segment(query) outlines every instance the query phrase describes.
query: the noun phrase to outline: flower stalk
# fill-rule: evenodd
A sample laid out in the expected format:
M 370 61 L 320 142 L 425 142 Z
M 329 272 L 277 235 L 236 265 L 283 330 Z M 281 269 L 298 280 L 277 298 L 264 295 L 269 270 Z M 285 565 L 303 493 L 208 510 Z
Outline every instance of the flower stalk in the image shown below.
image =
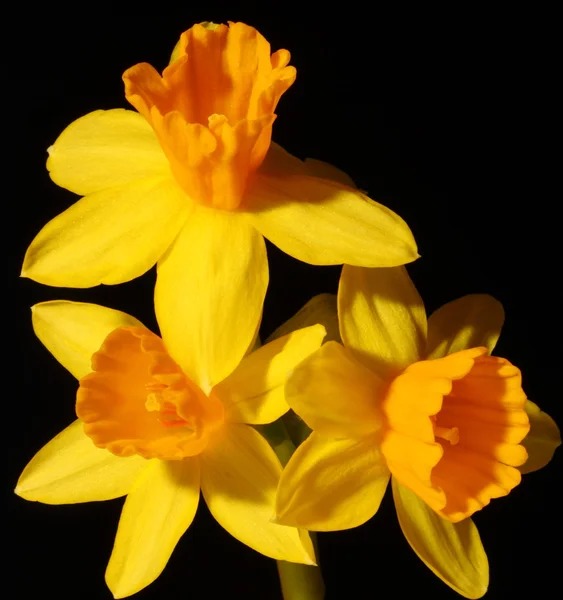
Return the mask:
M 325 600 L 325 587 L 320 566 L 311 566 L 278 560 L 277 566 L 283 600 Z M 294 435 L 291 437 L 282 419 L 273 423 L 256 427 L 268 441 L 276 453 L 283 466 L 286 465 L 301 440 L 297 440 Z M 315 533 L 310 532 L 310 536 L 314 546 L 318 564 L 318 545 Z M 302 421 L 296 417 L 295 421 Z

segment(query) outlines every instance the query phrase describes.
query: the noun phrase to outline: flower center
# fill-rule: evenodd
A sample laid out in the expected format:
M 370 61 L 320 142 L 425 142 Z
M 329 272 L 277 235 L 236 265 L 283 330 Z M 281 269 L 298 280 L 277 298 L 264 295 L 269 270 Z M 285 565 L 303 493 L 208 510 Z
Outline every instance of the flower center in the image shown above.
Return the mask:
M 387 421 L 387 427 L 382 439 L 382 449 L 392 473 L 398 481 L 416 493 L 441 516 L 453 522 L 460 521 L 488 504 L 492 498 L 505 496 L 521 481 L 520 472 L 515 468 L 526 461 L 527 453 L 520 443 L 529 431 L 529 423 L 524 408 L 526 397 L 522 389 L 520 371 L 504 359 L 486 356 L 486 348 L 475 348 L 452 354 L 444 358 L 418 362 L 410 366 L 391 383 L 383 408 Z
M 176 407 L 181 400 L 180 393 L 176 392 L 172 393 L 167 387 L 162 384 L 154 383 L 145 385 L 148 393 L 145 405 L 146 410 L 150 412 L 158 412 L 158 421 L 165 427 L 186 427 L 191 430 L 195 429 L 186 420 L 179 416 Z
M 127 99 L 151 124 L 167 157 L 177 182 L 194 202 L 232 211 L 241 203 L 247 180 L 263 161 L 270 145 L 276 106 L 281 96 L 295 82 L 296 68 L 288 66 L 290 55 L 286 49 L 270 54 L 270 44 L 255 29 L 242 23 L 224 25 L 203 24 L 195 26 L 183 33 L 174 51 L 171 64 L 160 74 L 151 66 L 143 62 L 127 70 L 123 76 Z
M 459 427 L 442 427 L 436 424 L 436 417 L 430 417 L 433 421 L 434 425 L 434 435 L 436 438 L 440 438 L 447 441 L 452 445 L 458 444 L 459 440 Z
M 189 379 L 167 353 L 161 339 L 144 328 L 127 327 L 114 330 L 105 340 L 101 348 L 92 357 L 93 372 L 80 380 L 76 406 L 77 415 L 84 423 L 84 431 L 98 447 L 105 448 L 119 456 L 138 454 L 146 458 L 157 458 L 165 460 L 177 460 L 198 454 L 204 450 L 210 439 L 223 424 L 223 405 L 214 397 L 208 398 L 200 388 Z

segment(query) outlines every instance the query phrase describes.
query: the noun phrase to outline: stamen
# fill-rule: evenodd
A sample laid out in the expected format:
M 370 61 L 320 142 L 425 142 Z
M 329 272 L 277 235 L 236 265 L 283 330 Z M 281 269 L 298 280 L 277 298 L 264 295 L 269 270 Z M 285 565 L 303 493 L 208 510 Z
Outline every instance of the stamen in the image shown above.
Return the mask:
M 147 411 L 151 412 L 155 411 L 159 411 L 161 407 L 160 402 L 160 394 L 156 393 L 149 393 L 146 400 L 145 405 Z
M 436 426 L 434 428 L 434 433 L 435 437 L 441 438 L 447 440 L 452 445 L 458 444 L 459 440 L 459 429 L 456 427 L 449 427 L 451 428 Z
M 194 428 L 189 426 L 188 421 L 180 417 L 177 412 L 176 406 L 172 403 L 166 401 L 164 397 L 165 392 L 154 392 L 148 394 L 145 404 L 147 411 L 152 412 L 158 411 L 159 415 L 157 419 L 159 423 L 166 427 L 188 427 L 193 432 Z M 148 384 L 146 387 L 149 388 Z
M 193 428 L 189 427 L 188 423 L 176 414 L 174 413 L 160 413 L 160 418 L 157 420 L 165 427 L 186 427 L 194 432 Z
M 195 429 L 189 426 L 187 421 L 179 416 L 176 409 L 174 405 L 170 403 L 164 402 L 158 419 L 161 424 L 166 427 L 187 427 L 193 431 Z

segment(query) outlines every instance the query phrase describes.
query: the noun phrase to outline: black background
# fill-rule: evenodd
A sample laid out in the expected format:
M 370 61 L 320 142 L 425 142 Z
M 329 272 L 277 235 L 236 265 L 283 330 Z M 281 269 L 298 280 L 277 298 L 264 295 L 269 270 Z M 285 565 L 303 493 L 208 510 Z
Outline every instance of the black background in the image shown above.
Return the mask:
M 422 258 L 409 269 L 430 311 L 466 293 L 489 292 L 504 303 L 507 320 L 496 352 L 522 368 L 526 393 L 562 425 L 559 264 L 558 187 L 554 187 L 556 131 L 556 73 L 550 14 L 479 11 L 472 6 L 416 14 L 405 7 L 393 16 L 376 4 L 249 3 L 204 3 L 114 3 L 12 8 L 4 22 L 14 39 L 6 53 L 8 85 L 4 93 L 4 150 L 14 164 L 3 173 L 10 194 L 4 198 L 8 265 L 6 299 L 14 304 L 5 318 L 9 333 L 2 339 L 13 364 L 5 372 L 3 433 L 8 433 L 5 487 L 8 506 L 10 572 L 4 582 L 10 598 L 31 598 L 41 593 L 61 599 L 111 599 L 103 580 L 122 501 L 52 507 L 24 501 L 11 493 L 19 474 L 34 453 L 74 418 L 75 381 L 33 337 L 28 307 L 37 302 L 56 298 L 94 302 L 129 312 L 153 329 L 152 295 L 154 271 L 126 285 L 79 290 L 49 288 L 17 277 L 25 249 L 42 226 L 76 199 L 50 181 L 45 168 L 46 149 L 68 123 L 93 110 L 128 106 L 123 96 L 122 71 L 143 60 L 162 70 L 180 33 L 196 22 L 241 20 L 260 29 L 275 49 L 288 48 L 299 77 L 280 102 L 273 138 L 292 153 L 326 160 L 347 171 L 368 194 L 397 212 L 412 226 Z M 549 597 L 559 588 L 561 499 L 559 495 L 561 451 L 545 470 L 527 476 L 516 490 L 475 516 L 491 565 L 490 599 Z M 363 528 L 320 536 L 320 555 L 328 591 L 327 600 L 423 596 L 454 599 L 455 595 L 418 560 L 402 536 L 388 494 L 378 514 Z M 137 596 L 142 600 L 210 598 L 279 599 L 275 563 L 235 541 L 212 520 L 202 501 L 196 521 L 181 540 L 162 576 Z M 336 292 L 340 267 L 316 268 L 298 263 L 269 245 L 270 283 L 261 333 L 266 336 L 316 293 Z

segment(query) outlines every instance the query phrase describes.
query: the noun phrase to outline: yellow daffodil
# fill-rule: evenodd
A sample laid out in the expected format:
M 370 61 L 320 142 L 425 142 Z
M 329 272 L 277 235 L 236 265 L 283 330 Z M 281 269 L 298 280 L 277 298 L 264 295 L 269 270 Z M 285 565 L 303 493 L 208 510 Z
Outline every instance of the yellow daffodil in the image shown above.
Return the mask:
M 283 472 L 276 501 L 277 523 L 321 531 L 340 530 L 361 525 L 376 513 L 390 478 L 399 521 L 404 534 L 416 554 L 442 580 L 466 598 L 480 598 L 487 590 L 489 575 L 487 558 L 471 515 L 494 499 L 506 495 L 521 481 L 521 473 L 541 468 L 550 460 L 561 439 L 555 423 L 526 398 L 521 386 L 521 372 L 507 360 L 489 355 L 497 342 L 504 317 L 502 305 L 487 295 L 466 296 L 439 309 L 427 320 L 424 306 L 404 267 L 371 270 L 344 266 L 338 293 L 338 317 L 343 344 L 330 340 L 296 368 L 286 384 L 286 401 L 313 431 L 295 453 Z
M 412 234 L 402 218 L 353 188 L 345 175 L 320 161 L 300 161 L 271 142 L 272 126 L 279 97 L 294 83 L 296 72 L 287 49 L 271 53 L 268 41 L 253 28 L 240 22 L 227 25 L 199 24 L 184 32 L 162 77 L 150 64 L 139 64 L 124 72 L 125 96 L 138 112 L 119 109 L 93 112 L 72 123 L 49 149 L 47 166 L 54 183 L 84 197 L 47 224 L 32 242 L 24 259 L 22 275 L 51 286 L 83 287 L 119 283 L 134 279 L 158 263 L 157 309 L 169 313 L 182 298 L 195 294 L 220 301 L 220 286 L 241 275 L 239 265 L 251 262 L 253 274 L 265 281 L 267 265 L 262 235 L 296 259 L 319 265 L 347 263 L 364 266 L 395 266 L 415 260 L 418 255 Z M 193 276 L 204 260 L 221 266 L 222 272 L 201 280 Z M 265 288 L 249 287 L 245 300 L 252 304 L 262 304 Z
M 33 308 L 33 329 L 48 349 L 80 381 L 76 401 L 77 420 L 43 447 L 28 464 L 18 482 L 16 493 L 26 499 L 52 504 L 62 504 L 106 500 L 127 495 L 105 578 L 115 598 L 127 597 L 148 585 L 162 572 L 177 542 L 194 519 L 201 491 L 211 513 L 230 534 L 257 551 L 279 560 L 315 564 L 314 550 L 307 532 L 272 523 L 275 495 L 283 466 L 268 443 L 251 425 L 271 423 L 287 411 L 283 386 L 287 373 L 319 346 L 326 332 L 321 324 L 295 331 L 248 354 L 239 339 L 248 337 L 235 325 L 246 322 L 234 319 L 230 339 L 222 337 L 226 347 L 202 353 L 200 338 L 213 338 L 213 324 L 203 323 L 180 347 L 156 336 L 130 315 L 96 305 L 61 301 L 40 303 Z M 206 373 L 221 373 L 210 386 Z M 257 321 L 251 331 L 257 332 Z

